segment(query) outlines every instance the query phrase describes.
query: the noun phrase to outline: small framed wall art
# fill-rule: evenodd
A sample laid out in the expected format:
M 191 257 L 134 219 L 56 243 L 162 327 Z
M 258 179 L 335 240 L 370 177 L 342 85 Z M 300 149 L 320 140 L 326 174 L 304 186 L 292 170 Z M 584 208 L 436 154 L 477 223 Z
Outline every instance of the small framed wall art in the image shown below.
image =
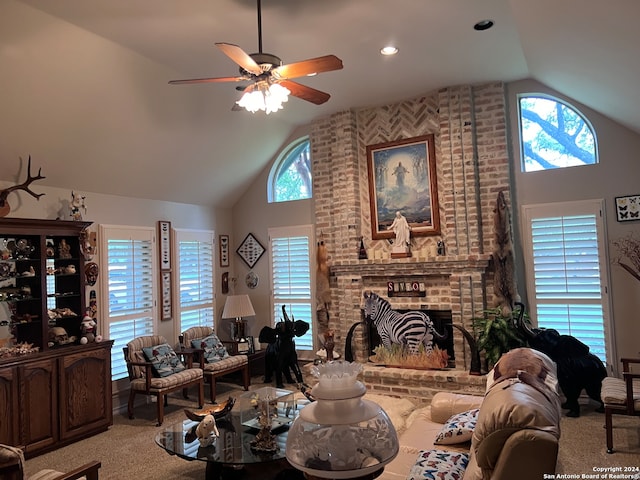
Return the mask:
M 171 223 L 168 221 L 158 221 L 159 248 L 160 256 L 160 270 L 170 270 L 172 261 L 171 256 Z
M 219 261 L 220 267 L 229 267 L 229 235 L 219 235 Z
M 260 243 L 250 232 L 245 238 L 236 251 L 249 268 L 253 268 L 265 251 L 264 247 Z
M 172 316 L 172 294 L 171 275 L 171 271 L 161 271 L 161 287 L 160 291 L 161 297 L 161 321 L 171 320 Z
M 628 196 L 615 197 L 615 201 L 616 217 L 618 222 L 622 222 L 640 220 L 640 195 L 632 195 Z

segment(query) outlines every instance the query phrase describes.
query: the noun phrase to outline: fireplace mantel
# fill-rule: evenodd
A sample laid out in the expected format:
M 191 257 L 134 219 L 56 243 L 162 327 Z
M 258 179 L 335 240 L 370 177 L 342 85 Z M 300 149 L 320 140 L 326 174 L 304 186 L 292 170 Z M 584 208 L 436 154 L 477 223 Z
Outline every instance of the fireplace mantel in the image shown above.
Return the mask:
M 458 273 L 480 272 L 484 273 L 490 264 L 491 255 L 477 255 L 475 256 L 445 256 L 434 259 L 419 258 L 385 259 L 353 260 L 336 262 L 330 268 L 331 274 L 336 276 L 355 275 L 362 277 L 385 277 L 400 276 L 405 277 L 417 275 L 424 276 L 448 276 Z

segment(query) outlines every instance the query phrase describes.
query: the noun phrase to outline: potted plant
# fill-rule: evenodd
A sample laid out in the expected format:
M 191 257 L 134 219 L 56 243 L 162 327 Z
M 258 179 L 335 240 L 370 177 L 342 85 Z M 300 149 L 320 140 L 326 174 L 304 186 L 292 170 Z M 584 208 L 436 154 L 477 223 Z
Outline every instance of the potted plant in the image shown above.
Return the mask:
M 472 319 L 472 324 L 477 336 L 477 346 L 479 351 L 484 353 L 485 359 L 490 369 L 503 354 L 515 348 L 527 346 L 527 342 L 523 332 L 518 327 L 518 323 L 515 319 L 520 316 L 525 317 L 523 321 L 528 321 L 523 304 L 518 303 L 516 309 L 508 316 L 504 315 L 501 307 L 496 307 L 482 311 L 484 316 Z

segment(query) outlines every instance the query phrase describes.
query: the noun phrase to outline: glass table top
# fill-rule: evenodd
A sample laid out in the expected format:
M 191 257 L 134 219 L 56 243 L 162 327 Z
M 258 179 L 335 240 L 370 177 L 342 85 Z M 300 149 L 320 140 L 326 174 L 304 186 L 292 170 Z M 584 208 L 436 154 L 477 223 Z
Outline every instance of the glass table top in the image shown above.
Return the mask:
M 279 449 L 275 452 L 262 452 L 253 450 L 249 443 L 254 439 L 259 430 L 246 427 L 240 423 L 240 419 L 238 415 L 231 414 L 216 421 L 220 437 L 215 438 L 212 444 L 206 447 L 201 447 L 199 442 L 195 435 L 195 429 L 199 422 L 186 419 L 181 422 L 164 427 L 156 436 L 155 440 L 157 444 L 168 452 L 188 460 L 196 460 L 231 465 L 248 465 L 285 459 L 285 450 L 288 430 L 288 426 L 284 426 L 274 431 Z

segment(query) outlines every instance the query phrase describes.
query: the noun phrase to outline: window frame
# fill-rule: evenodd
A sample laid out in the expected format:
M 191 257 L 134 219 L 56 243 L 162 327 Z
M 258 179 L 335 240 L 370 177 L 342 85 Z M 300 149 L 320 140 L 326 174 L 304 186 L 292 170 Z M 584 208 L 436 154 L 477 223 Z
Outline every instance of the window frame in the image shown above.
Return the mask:
M 199 321 L 198 326 L 211 326 L 215 331 L 216 319 L 216 290 L 215 277 L 216 273 L 215 256 L 215 232 L 208 230 L 182 229 L 173 229 L 173 243 L 175 246 L 175 259 L 176 264 L 175 271 L 174 285 L 176 285 L 175 292 L 174 305 L 176 305 L 175 314 L 175 324 L 177 331 L 175 337 L 188 328 L 195 325 L 189 324 L 186 328 L 183 324 L 182 314 L 185 312 L 191 312 L 204 309 L 210 309 L 211 313 L 211 324 Z M 200 298 L 198 300 L 203 302 L 198 305 L 188 305 L 183 307 L 182 303 L 181 264 L 181 242 L 198 242 L 198 244 L 208 244 L 210 247 L 211 266 L 210 264 L 211 301 L 209 302 Z
M 280 309 L 282 304 L 293 305 L 309 305 L 310 312 L 309 325 L 309 331 L 302 337 L 297 337 L 293 340 L 303 339 L 310 345 L 309 349 L 300 349 L 300 340 L 295 343 L 299 358 L 306 359 L 313 359 L 318 348 L 317 341 L 317 322 L 315 314 L 316 301 L 315 296 L 315 269 L 313 265 L 315 238 L 314 225 L 300 225 L 298 226 L 268 228 L 269 247 L 268 251 L 269 257 L 269 269 L 271 285 L 270 294 L 270 309 L 272 316 L 271 328 L 282 319 L 282 313 Z M 277 238 L 293 238 L 296 237 L 306 237 L 308 242 L 309 288 L 310 294 L 308 298 L 277 297 L 274 284 L 273 240 Z M 290 320 L 292 315 L 291 308 L 287 309 Z M 295 320 L 302 320 L 300 317 Z
M 113 374 L 113 366 L 124 363 L 122 349 L 127 343 L 119 344 L 117 339 L 110 335 L 111 325 L 140 320 L 150 316 L 150 321 L 146 322 L 147 328 L 142 324 L 143 332 L 132 334 L 131 339 L 141 335 L 151 335 L 158 331 L 158 308 L 157 304 L 158 292 L 158 261 L 156 227 L 146 227 L 110 225 L 99 225 L 100 249 L 100 262 L 103 267 L 102 281 L 100 281 L 100 298 L 105 299 L 99 303 L 100 317 L 98 328 L 103 336 L 115 341 L 111 353 L 113 389 L 115 393 L 128 388 L 128 374 L 114 379 Z M 131 313 L 123 315 L 112 315 L 110 311 L 109 266 L 109 240 L 127 240 L 149 242 L 149 263 L 148 272 L 145 276 L 145 281 L 149 282 L 151 293 L 151 302 L 149 306 L 138 313 Z
M 286 147 L 281 150 L 269 173 L 267 184 L 267 199 L 268 203 L 282 203 L 301 200 L 308 200 L 313 198 L 312 176 L 311 165 L 311 161 L 309 167 L 309 172 L 311 177 L 309 187 L 309 193 L 307 197 L 303 197 L 287 200 L 280 200 L 276 199 L 276 187 L 282 173 L 285 171 L 284 166 L 293 161 L 292 157 L 295 152 L 296 158 L 305 148 L 302 146 L 307 145 L 309 149 L 309 157 L 311 157 L 310 144 L 310 137 L 305 135 L 289 143 Z
M 587 116 L 578 108 L 571 103 L 548 93 L 536 92 L 529 92 L 525 93 L 520 93 L 516 94 L 516 99 L 517 121 L 519 141 L 520 165 L 520 173 L 525 174 L 530 174 L 538 172 L 561 170 L 568 168 L 579 167 L 586 167 L 600 163 L 598 143 L 598 138 L 595 129 Z M 548 168 L 544 168 L 537 170 L 526 170 L 526 163 L 525 142 L 523 136 L 523 119 L 521 105 L 522 100 L 529 98 L 543 99 L 555 102 L 564 106 L 572 111 L 581 118 L 590 132 L 593 138 L 594 162 L 592 163 L 580 165 L 571 165 L 563 167 Z
M 604 200 L 584 200 L 552 203 L 523 205 L 521 209 L 522 213 L 523 245 L 527 296 L 529 305 L 529 312 L 534 324 L 538 326 L 538 304 L 545 303 L 562 305 L 577 304 L 592 305 L 596 302 L 576 297 L 567 297 L 560 299 L 545 299 L 539 301 L 536 291 L 536 284 L 532 229 L 532 220 L 537 219 L 578 216 L 579 215 L 594 215 L 595 219 L 598 253 L 600 292 L 600 301 L 598 302 L 602 307 L 603 327 L 606 364 L 609 370 L 616 372 L 617 362 L 617 357 L 610 291 L 610 280 L 607 249 L 605 211 Z

